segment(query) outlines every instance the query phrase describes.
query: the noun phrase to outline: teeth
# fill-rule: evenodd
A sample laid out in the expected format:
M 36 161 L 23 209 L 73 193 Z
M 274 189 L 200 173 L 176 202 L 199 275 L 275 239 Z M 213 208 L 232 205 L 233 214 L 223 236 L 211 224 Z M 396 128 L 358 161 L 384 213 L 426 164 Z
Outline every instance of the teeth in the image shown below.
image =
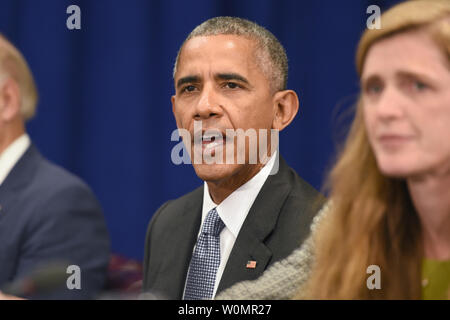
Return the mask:
M 216 141 L 216 139 L 220 139 L 224 137 L 220 134 L 222 133 L 209 133 L 207 134 L 203 134 L 202 139 L 205 140 L 210 141 L 213 137 Z
M 222 141 L 217 142 L 215 141 L 210 143 L 209 143 L 205 146 L 205 150 L 209 149 L 213 149 L 222 145 Z

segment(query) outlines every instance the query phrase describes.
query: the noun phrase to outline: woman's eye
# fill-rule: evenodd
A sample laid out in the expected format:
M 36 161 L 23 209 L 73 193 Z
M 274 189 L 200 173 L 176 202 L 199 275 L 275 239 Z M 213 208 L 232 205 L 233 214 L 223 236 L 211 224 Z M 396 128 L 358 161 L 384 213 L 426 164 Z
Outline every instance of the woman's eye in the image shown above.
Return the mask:
M 414 89 L 420 91 L 425 89 L 429 87 L 424 83 L 420 81 L 414 81 L 413 86 Z
M 368 94 L 379 94 L 382 90 L 382 86 L 378 84 L 372 84 L 368 86 L 367 86 L 366 90 Z
M 426 90 L 430 88 L 430 86 L 425 82 L 419 79 L 414 77 L 410 77 L 410 78 L 404 80 L 404 82 L 402 84 L 406 90 L 412 93 L 418 93 Z

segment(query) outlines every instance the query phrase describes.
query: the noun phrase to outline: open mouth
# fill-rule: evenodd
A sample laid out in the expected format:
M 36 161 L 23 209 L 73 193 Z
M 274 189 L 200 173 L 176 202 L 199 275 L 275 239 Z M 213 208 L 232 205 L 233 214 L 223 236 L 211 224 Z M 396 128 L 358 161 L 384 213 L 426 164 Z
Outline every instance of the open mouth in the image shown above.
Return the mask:
M 218 145 L 223 143 L 226 138 L 226 136 L 224 140 L 224 135 L 220 132 L 214 132 L 210 133 L 204 133 L 202 136 L 202 145 Z
M 202 148 L 204 151 L 207 150 L 215 149 L 215 148 L 223 146 L 226 142 L 226 135 L 224 138 L 224 136 L 221 132 L 217 131 L 213 132 L 207 132 L 202 135 L 202 141 L 201 139 L 202 144 Z

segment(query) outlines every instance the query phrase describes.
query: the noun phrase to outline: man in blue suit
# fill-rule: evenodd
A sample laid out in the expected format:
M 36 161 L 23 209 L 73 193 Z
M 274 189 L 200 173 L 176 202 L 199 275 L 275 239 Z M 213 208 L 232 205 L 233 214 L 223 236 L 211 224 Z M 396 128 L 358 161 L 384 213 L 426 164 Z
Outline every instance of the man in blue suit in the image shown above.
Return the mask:
M 95 298 L 100 292 L 104 285 L 109 258 L 109 238 L 100 205 L 87 185 L 70 173 L 46 160 L 32 143 L 25 130 L 25 122 L 33 116 L 37 100 L 37 94 L 32 75 L 23 56 L 8 40 L 0 35 L 0 288 L 24 279 L 32 280 L 38 269 L 44 269 L 52 264 L 59 263 L 57 267 L 52 267 L 53 272 L 41 279 L 51 287 L 52 278 L 66 274 L 58 289 L 43 291 L 39 289 L 39 283 L 24 289 L 23 297 L 35 299 L 84 299 Z M 71 275 L 79 276 L 79 279 L 70 279 Z

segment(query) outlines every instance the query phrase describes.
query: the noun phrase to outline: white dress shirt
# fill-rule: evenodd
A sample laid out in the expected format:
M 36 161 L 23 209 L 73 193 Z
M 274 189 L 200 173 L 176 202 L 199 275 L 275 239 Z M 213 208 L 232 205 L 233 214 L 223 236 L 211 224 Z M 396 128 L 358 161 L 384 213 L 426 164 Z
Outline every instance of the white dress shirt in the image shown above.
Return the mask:
M 218 205 L 211 199 L 208 186 L 204 181 L 204 189 L 201 225 L 202 225 L 209 211 L 215 208 L 225 225 L 224 229 L 220 232 L 220 264 L 216 273 L 215 284 L 212 298 L 214 299 L 225 267 L 236 239 L 243 224 L 252 205 L 258 194 L 272 170 L 277 156 L 275 151 L 268 162 L 253 178 L 237 189 Z M 198 234 L 199 237 L 201 231 L 201 227 Z
M 2 184 L 12 169 L 19 160 L 23 155 L 30 145 L 31 143 L 29 136 L 25 133 L 18 138 L 5 149 L 0 155 L 0 186 Z

